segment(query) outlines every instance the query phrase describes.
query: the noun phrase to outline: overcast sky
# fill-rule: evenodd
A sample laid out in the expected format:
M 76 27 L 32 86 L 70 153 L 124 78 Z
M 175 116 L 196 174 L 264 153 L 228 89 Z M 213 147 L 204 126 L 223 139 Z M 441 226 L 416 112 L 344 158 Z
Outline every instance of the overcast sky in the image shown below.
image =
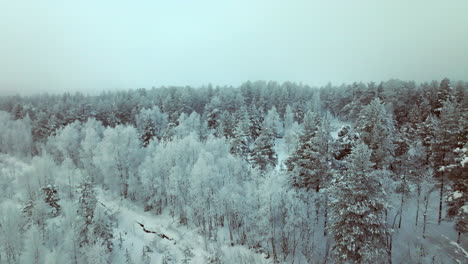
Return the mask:
M 198 86 L 210 83 L 217 85 L 238 85 L 247 80 L 295 81 L 315 86 L 331 82 L 335 84 L 357 81 L 377 81 L 395 78 L 420 82 L 448 77 L 453 80 L 468 80 L 468 0 L 462 0 L 284 0 L 241 0 L 231 1 L 209 0 L 123 1 L 81 1 L 45 0 L 37 1 L 15 0 L 0 0 L 0 94 L 72 91 L 96 91 L 171 85 L 185 85 Z

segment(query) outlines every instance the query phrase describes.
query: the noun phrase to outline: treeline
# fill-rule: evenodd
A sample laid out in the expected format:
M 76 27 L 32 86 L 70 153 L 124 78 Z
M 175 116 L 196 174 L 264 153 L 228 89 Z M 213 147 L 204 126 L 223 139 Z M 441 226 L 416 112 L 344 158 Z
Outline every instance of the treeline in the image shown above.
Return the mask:
M 0 108 L 11 113 L 1 115 L 0 151 L 28 159 L 33 156 L 31 163 L 38 168 L 50 167 L 51 171 L 38 175 L 31 173 L 22 176 L 28 187 L 22 191 L 24 221 L 35 224 L 16 226 L 14 230 L 36 227 L 30 234 L 42 234 L 43 240 L 37 243 L 52 252 L 59 250 L 58 244 L 50 241 L 52 219 L 73 220 L 61 215 L 64 207 L 77 208 L 79 222 L 73 230 L 62 230 L 76 243 L 63 250 L 73 250 L 75 264 L 93 256 L 77 257 L 91 247 L 96 255 L 111 257 L 113 249 L 109 218 L 95 202 L 94 187 L 99 186 L 132 201 L 157 214 L 168 213 L 184 225 L 198 227 L 201 233 L 213 240 L 218 240 L 226 229 L 230 245 L 242 244 L 264 253 L 274 262 L 314 261 L 332 259 L 337 263 L 388 263 L 393 259 L 443 262 L 459 257 L 431 251 L 427 242 L 431 195 L 438 189 L 436 224 L 452 223 L 460 244 L 467 229 L 467 119 L 467 84 L 462 82 L 452 85 L 447 78 L 438 83 L 422 84 L 393 80 L 375 85 L 358 83 L 336 87 L 330 85 L 317 89 L 292 83 L 248 82 L 237 88 L 166 88 L 105 93 L 98 96 L 76 95 L 16 97 L 1 98 Z M 404 226 L 417 228 L 413 245 L 408 252 L 393 253 Z M 11 264 L 20 257 L 20 249 L 3 248 L 3 254 Z M 414 205 L 416 213 L 409 223 L 404 208 Z M 5 194 L 12 195 L 7 186 L 16 176 L 3 177 Z M 107 225 L 100 227 L 93 215 L 99 215 Z M 349 123 L 340 129 L 335 127 L 337 119 Z M 4 222 L 15 226 L 5 216 Z

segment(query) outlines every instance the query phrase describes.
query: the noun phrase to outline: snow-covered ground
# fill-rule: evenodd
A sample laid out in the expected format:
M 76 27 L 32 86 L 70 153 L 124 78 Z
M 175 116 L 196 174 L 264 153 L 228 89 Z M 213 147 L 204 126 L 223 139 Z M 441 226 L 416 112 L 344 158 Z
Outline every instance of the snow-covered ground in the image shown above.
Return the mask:
M 263 255 L 257 254 L 242 246 L 231 246 L 226 243 L 219 241 L 210 241 L 203 236 L 199 234 L 195 230 L 179 224 L 178 221 L 167 214 L 155 215 L 150 212 L 145 212 L 138 206 L 109 193 L 99 190 L 98 193 L 98 200 L 115 214 L 117 225 L 114 229 L 114 244 L 115 252 L 121 252 L 114 255 L 114 258 L 122 258 L 127 249 L 133 260 L 140 260 L 144 248 L 149 249 L 148 254 L 152 260 L 151 263 L 161 263 L 164 257 L 173 259 L 171 263 L 183 263 L 185 253 L 191 251 L 193 255 L 189 263 L 208 263 L 208 259 L 213 257 L 218 254 L 225 263 L 268 263 Z M 166 239 L 152 233 L 146 233 L 139 224 L 143 224 L 146 230 L 154 231 L 159 234 L 165 234 L 170 240 Z

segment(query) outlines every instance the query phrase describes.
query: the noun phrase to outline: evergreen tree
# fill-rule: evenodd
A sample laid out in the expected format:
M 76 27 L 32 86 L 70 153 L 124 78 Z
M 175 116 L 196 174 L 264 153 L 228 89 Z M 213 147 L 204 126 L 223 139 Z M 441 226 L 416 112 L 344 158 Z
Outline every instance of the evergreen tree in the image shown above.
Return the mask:
M 393 136 L 395 132 L 393 124 L 393 120 L 387 112 L 383 103 L 378 98 L 373 100 L 370 104 L 362 109 L 356 122 L 356 129 L 360 134 L 362 140 L 372 151 L 371 161 L 375 164 L 375 168 L 380 169 L 388 167 L 392 161 L 391 158 L 394 154 Z
M 466 205 L 468 198 L 468 134 L 465 132 L 468 131 L 468 112 L 465 112 L 458 120 L 458 129 L 459 129 L 456 141 L 458 141 L 453 145 L 457 147 L 452 151 L 455 156 L 452 161 L 447 167 L 446 171 L 450 186 L 450 191 L 446 198 L 447 206 L 447 215 L 449 219 L 453 219 L 455 222 L 455 229 L 458 233 L 458 243 L 461 243 L 462 234 L 468 233 L 468 205 Z
M 460 134 L 460 125 L 459 123 L 461 115 L 457 106 L 453 101 L 446 101 L 440 111 L 440 120 L 435 119 L 433 125 L 434 135 L 431 142 L 431 153 L 430 160 L 434 170 L 436 179 L 440 182 L 440 194 L 438 223 L 440 224 L 442 220 L 443 202 L 447 178 L 452 173 L 457 173 L 455 162 L 456 154 L 453 150 L 457 149 L 459 143 L 458 138 Z
M 231 144 L 230 150 L 231 154 L 247 159 L 249 155 L 250 151 L 249 146 L 249 138 L 247 134 L 245 132 L 245 128 L 242 124 L 242 122 L 237 125 L 235 130 L 234 132 L 234 136 L 231 140 L 230 146 Z
M 168 122 L 169 117 L 167 113 L 162 113 L 158 107 L 154 107 L 150 109 L 143 108 L 135 117 L 138 134 L 143 146 L 146 147 L 153 138 L 155 137 L 160 140 L 162 138 L 164 129 L 166 129 Z
M 277 163 L 277 155 L 274 148 L 275 144 L 275 138 L 273 133 L 266 127 L 261 133 L 259 137 L 255 141 L 254 146 L 252 150 L 250 160 L 254 167 L 259 167 L 263 171 L 269 168 L 274 168 Z
M 102 205 L 98 205 L 94 210 L 91 233 L 93 234 L 94 244 L 99 243 L 101 247 L 103 247 L 108 254 L 113 250 L 113 241 L 112 243 L 113 235 L 113 222 L 111 216 L 106 208 Z
M 79 230 L 78 230 L 80 238 L 80 247 L 88 245 L 91 241 L 90 233 L 91 225 L 93 221 L 94 213 L 96 206 L 97 202 L 96 193 L 91 179 L 88 177 L 84 178 L 80 185 L 79 189 L 80 195 L 79 193 L 78 209 L 77 213 L 80 218 Z
M 334 257 L 336 263 L 388 263 L 387 239 L 388 231 L 386 227 L 384 214 L 386 207 L 383 197 L 384 193 L 378 178 L 372 174 L 371 150 L 365 144 L 361 143 L 355 147 L 347 160 L 347 170 L 344 174 L 337 178 L 332 190 L 332 193 L 335 199 L 331 203 L 333 215 L 332 218 L 333 222 L 330 229 L 334 236 L 335 244 L 333 249 Z
M 240 130 L 242 130 L 242 134 L 246 135 L 249 143 L 250 143 L 251 139 L 252 139 L 251 132 L 251 126 L 252 126 L 247 109 L 243 105 L 235 114 L 236 123 Z
M 322 178 L 326 173 L 326 161 L 324 158 L 324 154 L 320 146 L 322 138 L 321 135 L 321 120 L 314 112 L 308 111 L 304 118 L 304 127 L 295 150 L 292 154 L 286 161 L 286 167 L 290 174 L 290 179 L 292 186 L 299 188 L 306 188 L 307 190 L 314 189 L 318 192 L 320 190 L 322 182 Z
M 55 217 L 56 216 L 60 214 L 61 205 L 58 203 L 60 200 L 58 197 L 58 192 L 56 186 L 50 184 L 45 187 L 42 187 L 41 189 L 44 195 L 44 199 L 47 204 L 51 207 L 51 216 Z
M 260 134 L 262 129 L 263 118 L 262 111 L 258 108 L 257 108 L 255 104 L 251 104 L 249 111 L 250 125 L 251 123 L 250 130 L 250 134 L 253 140 L 256 140 Z

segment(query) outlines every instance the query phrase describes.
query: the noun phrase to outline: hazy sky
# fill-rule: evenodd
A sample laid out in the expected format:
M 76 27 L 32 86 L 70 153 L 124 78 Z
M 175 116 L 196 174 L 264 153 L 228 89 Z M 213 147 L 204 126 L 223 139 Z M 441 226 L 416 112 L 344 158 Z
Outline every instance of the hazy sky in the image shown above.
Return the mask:
M 0 94 L 70 91 L 85 91 L 136 88 L 166 85 L 187 85 L 198 86 L 210 83 L 217 85 L 238 85 L 247 80 L 275 80 L 281 82 L 287 80 L 313 85 L 359 81 L 376 81 L 398 78 L 406 80 L 428 81 L 446 76 L 453 80 L 468 80 L 468 0 L 462 0 L 272 0 L 241 0 L 233 1 L 211 0 L 122 1 L 81 1 L 45 0 L 37 1 L 15 0 L 0 0 Z

